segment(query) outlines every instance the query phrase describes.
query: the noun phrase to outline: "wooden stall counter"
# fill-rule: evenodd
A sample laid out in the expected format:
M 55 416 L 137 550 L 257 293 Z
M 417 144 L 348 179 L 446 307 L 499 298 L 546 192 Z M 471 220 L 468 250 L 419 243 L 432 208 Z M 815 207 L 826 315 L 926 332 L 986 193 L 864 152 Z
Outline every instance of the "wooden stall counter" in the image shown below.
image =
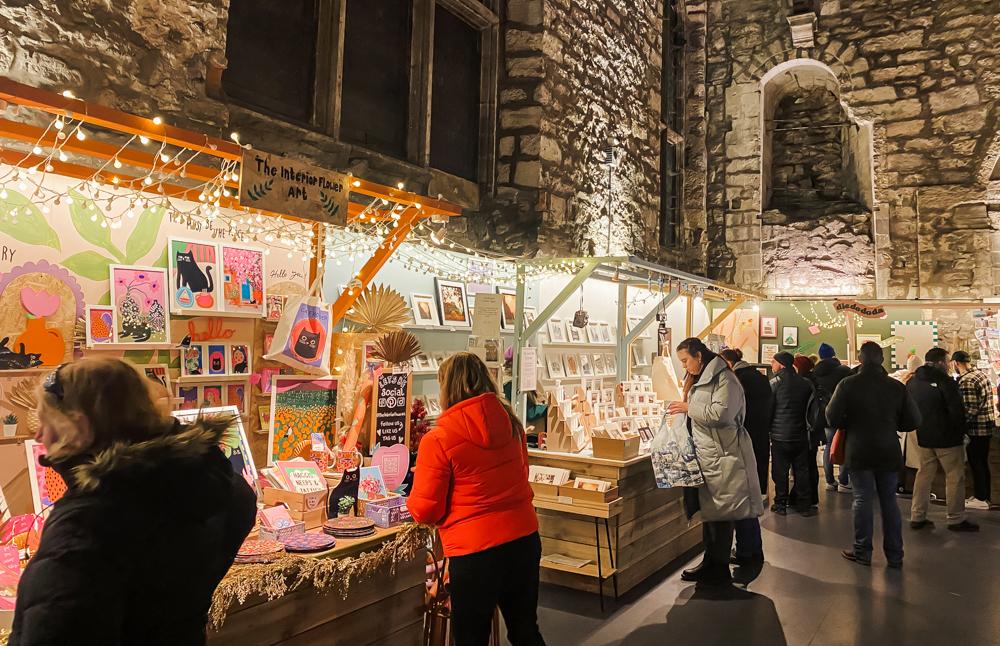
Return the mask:
M 360 539 L 339 539 L 335 549 L 302 557 L 307 560 L 299 566 L 290 557 L 269 565 L 235 565 L 217 590 L 212 615 L 223 610 L 222 625 L 215 631 L 210 623 L 208 642 L 211 646 L 263 645 L 300 646 L 337 643 L 362 645 L 417 646 L 421 643 L 424 606 L 426 530 L 413 525 L 377 530 L 375 535 Z M 291 563 L 285 570 L 284 589 L 268 597 L 275 586 L 266 582 L 240 603 L 239 597 L 244 586 L 240 579 L 258 575 L 281 563 Z M 301 576 L 315 565 L 323 565 L 323 571 Z M 315 581 L 329 581 L 326 589 L 317 589 Z M 343 583 L 347 581 L 346 595 Z
M 700 521 L 688 522 L 683 510 L 681 489 L 657 489 L 648 454 L 625 460 L 615 460 L 584 455 L 529 449 L 529 463 L 533 465 L 569 469 L 573 476 L 608 480 L 618 489 L 616 499 L 603 504 L 575 504 L 564 496 L 536 496 L 536 509 L 539 521 L 543 555 L 541 581 L 599 594 L 604 587 L 598 573 L 598 545 L 600 549 L 601 575 L 613 578 L 618 595 L 626 592 L 682 554 L 701 542 Z M 545 557 L 559 555 L 588 562 L 579 568 Z M 607 519 L 611 531 L 606 533 L 602 524 L 595 523 L 595 517 Z

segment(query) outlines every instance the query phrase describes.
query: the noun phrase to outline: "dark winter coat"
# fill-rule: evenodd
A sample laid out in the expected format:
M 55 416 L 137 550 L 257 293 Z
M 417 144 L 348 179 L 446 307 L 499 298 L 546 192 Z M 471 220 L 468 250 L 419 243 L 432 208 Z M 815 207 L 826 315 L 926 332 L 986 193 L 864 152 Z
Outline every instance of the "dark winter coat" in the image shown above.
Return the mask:
M 917 430 L 917 438 L 919 446 L 927 448 L 945 448 L 963 446 L 966 424 L 965 409 L 957 382 L 943 371 L 933 365 L 925 365 L 918 368 L 906 386 L 908 393 L 920 410 L 922 420 Z
M 214 590 L 231 565 L 238 550 L 254 524 L 256 509 L 254 493 L 242 476 L 236 473 L 218 446 L 229 423 L 217 420 L 176 428 L 174 433 L 140 443 L 116 445 L 94 456 L 54 466 L 68 483 L 69 492 L 55 503 L 46 522 L 39 548 L 21 577 L 9 646 L 50 646 L 74 644 L 99 646 L 188 646 L 205 644 L 207 615 Z
M 903 465 L 903 459 L 897 432 L 909 432 L 915 430 L 921 422 L 920 412 L 902 383 L 890 377 L 880 365 L 864 364 L 857 373 L 841 380 L 826 411 L 827 419 L 832 428 L 842 429 L 845 433 L 845 465 L 853 471 L 899 471 Z
M 851 369 L 847 366 L 842 364 L 836 357 L 820 360 L 811 373 L 817 386 L 827 392 L 831 397 L 842 380 L 851 374 Z
M 740 361 L 734 365 L 734 371 L 744 391 L 746 403 L 746 416 L 744 422 L 745 427 L 756 447 L 761 437 L 766 445 L 771 427 L 773 408 L 773 395 L 767 377 L 746 362 Z
M 771 430 L 772 441 L 795 442 L 806 442 L 808 438 L 807 421 L 807 406 L 814 389 L 809 382 L 790 368 L 782 368 L 769 383 L 774 396 Z

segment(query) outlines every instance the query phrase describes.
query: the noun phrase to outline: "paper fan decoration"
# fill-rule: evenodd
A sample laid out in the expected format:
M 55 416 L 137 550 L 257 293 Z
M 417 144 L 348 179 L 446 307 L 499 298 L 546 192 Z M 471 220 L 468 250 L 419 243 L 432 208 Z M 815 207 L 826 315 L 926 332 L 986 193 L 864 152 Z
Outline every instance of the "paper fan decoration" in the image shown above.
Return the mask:
M 397 330 L 383 335 L 377 339 L 371 354 L 374 358 L 383 360 L 391 364 L 404 364 L 420 353 L 420 343 L 412 333 L 402 330 Z
M 371 285 L 358 298 L 354 304 L 351 313 L 347 314 L 346 318 L 359 326 L 359 331 L 381 333 L 400 328 L 404 324 L 409 321 L 410 311 L 404 299 L 398 292 L 391 288 L 383 285 Z
M 6 396 L 5 404 L 21 407 L 26 409 L 26 413 L 28 428 L 32 435 L 36 433 L 39 427 L 39 420 L 37 412 L 38 401 L 37 394 L 38 379 L 28 378 L 20 381 L 5 392 Z

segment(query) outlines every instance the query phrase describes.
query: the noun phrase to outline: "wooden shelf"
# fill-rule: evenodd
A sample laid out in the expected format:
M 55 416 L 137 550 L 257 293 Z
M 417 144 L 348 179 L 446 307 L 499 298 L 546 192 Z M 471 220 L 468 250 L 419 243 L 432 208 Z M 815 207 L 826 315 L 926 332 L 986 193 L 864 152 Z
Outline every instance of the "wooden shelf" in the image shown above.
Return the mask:
M 541 500 L 537 498 L 533 501 L 534 508 L 545 510 L 595 518 L 611 518 L 620 514 L 623 509 L 623 498 L 618 498 L 606 504 L 592 503 L 586 505 L 579 503 L 568 504 L 546 500 Z
M 250 375 L 247 373 L 242 375 L 212 375 L 180 376 L 174 381 L 182 384 L 192 384 L 226 382 L 242 382 L 249 381 Z
M 554 570 L 587 577 L 595 579 L 599 577 L 597 565 L 592 563 L 579 567 L 547 561 L 543 555 L 540 563 L 540 567 L 545 569 Z M 617 573 L 616 569 L 606 566 L 601 568 L 601 577 L 606 580 L 611 578 Z
M 544 342 L 540 344 L 543 349 L 548 347 L 555 348 L 597 348 L 602 351 L 609 351 L 617 349 L 617 343 L 596 343 L 582 342 L 578 343 L 570 342 Z
M 11 377 L 34 376 L 50 373 L 56 368 L 53 366 L 40 366 L 40 367 L 21 369 L 0 370 L 0 377 Z
M 605 374 L 603 375 L 564 377 L 555 378 L 545 377 L 539 377 L 540 381 L 550 382 L 554 383 L 555 381 L 568 382 L 580 381 L 583 379 L 612 379 L 616 378 L 616 374 Z
M 0 437 L 0 445 L 21 444 L 26 440 L 34 439 L 34 435 L 17 435 L 10 437 L 4 436 Z
M 409 330 L 426 331 L 451 332 L 463 332 L 471 334 L 472 330 L 472 327 L 437 325 L 428 325 L 404 324 L 402 327 Z M 513 330 L 500 329 L 500 333 L 506 335 L 513 335 Z
M 96 351 L 126 351 L 130 350 L 139 351 L 159 350 L 178 351 L 181 349 L 178 344 L 168 343 L 106 343 L 104 344 L 97 344 L 86 346 L 85 350 Z

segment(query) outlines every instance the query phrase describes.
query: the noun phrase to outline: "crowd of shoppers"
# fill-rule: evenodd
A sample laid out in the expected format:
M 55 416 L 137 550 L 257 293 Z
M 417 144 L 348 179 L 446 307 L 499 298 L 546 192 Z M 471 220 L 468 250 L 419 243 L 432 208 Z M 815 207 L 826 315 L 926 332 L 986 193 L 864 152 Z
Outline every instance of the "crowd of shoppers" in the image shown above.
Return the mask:
M 778 352 L 772 360 L 773 377 L 770 384 L 773 395 L 771 434 L 772 477 L 775 484 L 775 500 L 771 509 L 775 514 L 786 515 L 788 506 L 793 506 L 797 512 L 805 516 L 815 515 L 813 500 L 809 462 L 810 435 L 807 420 L 807 410 L 813 391 L 811 384 L 794 369 L 795 356 L 787 352 Z M 789 470 L 793 473 L 794 485 L 789 489 Z

